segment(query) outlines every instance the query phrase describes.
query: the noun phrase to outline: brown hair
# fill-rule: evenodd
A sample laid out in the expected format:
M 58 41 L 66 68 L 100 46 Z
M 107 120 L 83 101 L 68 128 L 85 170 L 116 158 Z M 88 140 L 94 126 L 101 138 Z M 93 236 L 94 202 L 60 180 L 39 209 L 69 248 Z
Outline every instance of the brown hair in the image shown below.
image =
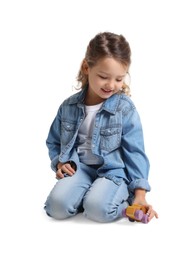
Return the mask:
M 85 62 L 87 62 L 88 66 L 91 68 L 95 66 L 98 61 L 98 60 L 102 59 L 106 57 L 110 57 L 113 58 L 128 67 L 131 63 L 131 50 L 129 44 L 123 35 L 118 35 L 113 33 L 107 32 L 103 32 L 105 33 L 100 33 L 98 34 L 92 39 L 90 41 L 86 51 L 85 57 L 82 62 L 77 78 L 78 83 L 82 86 L 80 87 L 83 88 L 88 84 L 88 77 L 84 72 L 83 67 Z M 128 85 L 124 82 L 123 84 L 122 91 L 126 93 L 128 95 L 130 95 L 130 89 Z

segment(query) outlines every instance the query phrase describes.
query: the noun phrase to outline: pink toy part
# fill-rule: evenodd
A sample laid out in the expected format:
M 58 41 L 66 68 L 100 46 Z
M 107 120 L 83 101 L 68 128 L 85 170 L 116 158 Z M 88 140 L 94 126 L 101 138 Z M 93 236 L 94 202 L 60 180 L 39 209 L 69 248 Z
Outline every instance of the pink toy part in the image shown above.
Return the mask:
M 148 215 L 147 214 L 143 214 L 143 216 L 141 220 L 142 223 L 148 223 Z
M 144 215 L 143 211 L 141 210 L 136 210 L 134 214 L 134 216 L 136 219 L 141 221 Z
M 126 209 L 123 209 L 122 211 L 122 215 L 123 217 L 127 217 L 126 213 Z

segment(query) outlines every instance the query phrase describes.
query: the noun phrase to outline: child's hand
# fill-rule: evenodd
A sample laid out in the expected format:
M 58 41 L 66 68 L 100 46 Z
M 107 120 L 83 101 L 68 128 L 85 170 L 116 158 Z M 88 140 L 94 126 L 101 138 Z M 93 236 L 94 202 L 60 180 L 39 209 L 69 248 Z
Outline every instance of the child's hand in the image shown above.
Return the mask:
M 144 206 L 148 207 L 147 208 L 147 214 L 149 217 L 148 216 L 148 221 L 149 221 L 154 217 L 158 218 L 158 216 L 157 212 L 153 209 L 151 205 L 148 204 Z
M 148 204 L 145 198 L 144 193 L 142 193 L 138 191 L 137 194 L 135 192 L 135 198 L 133 202 L 133 204 L 137 204 L 146 206 L 147 210 L 148 217 L 148 221 L 149 221 L 154 217 L 158 218 L 158 214 L 157 213 L 153 208 L 152 206 Z
M 64 163 L 66 164 L 58 163 L 57 168 L 58 169 L 56 173 L 56 177 L 57 179 L 61 179 L 64 178 L 64 174 L 66 174 L 70 176 L 71 176 L 75 173 L 75 169 L 73 169 L 70 163 Z
M 151 205 L 150 205 L 144 200 L 145 201 L 141 200 L 137 200 L 135 197 L 135 201 L 134 199 L 133 204 L 137 204 L 146 206 L 147 210 L 148 220 L 149 221 L 154 217 L 158 218 L 158 216 L 157 212 L 153 209 Z

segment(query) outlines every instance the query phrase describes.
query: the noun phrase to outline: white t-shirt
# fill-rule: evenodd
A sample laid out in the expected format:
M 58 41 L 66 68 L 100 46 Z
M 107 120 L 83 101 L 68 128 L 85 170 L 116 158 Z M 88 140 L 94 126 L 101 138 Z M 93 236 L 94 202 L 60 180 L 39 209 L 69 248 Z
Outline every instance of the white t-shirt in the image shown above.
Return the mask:
M 79 129 L 78 136 L 78 140 L 79 146 L 78 144 L 77 151 L 81 162 L 82 162 L 88 165 L 97 164 L 101 164 L 102 162 L 101 158 L 93 154 L 91 148 L 92 131 L 93 131 L 95 119 L 96 114 L 101 107 L 103 103 L 101 103 L 96 105 L 90 106 L 85 106 L 85 112 L 86 116 L 84 120 Z

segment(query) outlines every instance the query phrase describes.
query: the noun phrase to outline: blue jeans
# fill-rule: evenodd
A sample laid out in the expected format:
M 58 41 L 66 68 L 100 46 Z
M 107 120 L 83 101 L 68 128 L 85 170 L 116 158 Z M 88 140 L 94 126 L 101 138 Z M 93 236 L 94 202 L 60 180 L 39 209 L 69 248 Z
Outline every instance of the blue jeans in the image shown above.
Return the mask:
M 67 176 L 62 179 L 58 180 L 58 181 L 50 193 L 46 201 L 45 205 L 45 209 L 48 215 L 56 219 L 64 219 L 76 215 L 82 208 L 84 216 L 92 220 L 99 222 L 110 222 L 122 217 L 122 212 L 128 205 L 127 199 L 129 195 L 128 191 L 128 187 L 126 183 L 123 179 L 111 179 L 103 177 L 98 177 L 96 168 L 88 166 L 84 164 L 80 163 L 80 166 L 72 177 L 71 176 Z

